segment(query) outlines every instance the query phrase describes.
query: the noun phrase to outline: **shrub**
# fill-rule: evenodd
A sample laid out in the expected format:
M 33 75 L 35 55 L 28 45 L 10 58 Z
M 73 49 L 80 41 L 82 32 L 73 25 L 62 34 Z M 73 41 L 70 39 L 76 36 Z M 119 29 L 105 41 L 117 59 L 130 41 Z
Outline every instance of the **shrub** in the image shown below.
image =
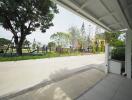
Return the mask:
M 117 47 L 113 49 L 111 53 L 111 58 L 116 60 L 125 61 L 125 47 Z

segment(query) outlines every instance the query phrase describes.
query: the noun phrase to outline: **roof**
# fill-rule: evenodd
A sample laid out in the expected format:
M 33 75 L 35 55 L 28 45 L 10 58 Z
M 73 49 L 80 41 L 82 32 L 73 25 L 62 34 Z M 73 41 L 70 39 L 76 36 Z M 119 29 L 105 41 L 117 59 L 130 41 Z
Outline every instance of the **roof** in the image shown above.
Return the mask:
M 123 12 L 128 24 L 131 29 L 132 29 L 132 0 L 118 0 L 121 7 L 122 12 Z
M 132 17 L 132 0 L 57 0 L 57 3 L 68 9 L 76 14 L 77 14 L 86 19 L 100 26 L 106 30 L 109 31 L 115 31 L 127 28 L 132 27 L 132 21 L 131 23 Z

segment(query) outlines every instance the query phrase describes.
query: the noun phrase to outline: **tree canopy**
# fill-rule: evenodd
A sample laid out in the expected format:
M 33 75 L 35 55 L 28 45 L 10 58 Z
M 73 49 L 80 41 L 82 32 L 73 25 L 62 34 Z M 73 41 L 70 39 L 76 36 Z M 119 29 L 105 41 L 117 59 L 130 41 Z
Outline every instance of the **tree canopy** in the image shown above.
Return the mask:
M 37 29 L 39 29 L 43 32 L 46 32 L 47 29 L 51 27 L 49 26 L 53 26 L 52 20 L 54 17 L 54 13 L 58 13 L 58 10 L 56 4 L 52 1 L 54 0 L 0 0 L 0 25 L 1 25 L 7 30 L 11 31 L 14 36 L 15 43 L 16 47 L 16 50 L 19 56 L 20 55 L 22 54 L 22 45 L 27 35 L 31 34 L 31 33 Z
M 96 34 L 95 38 L 96 36 L 96 39 L 104 39 L 106 43 L 108 43 L 113 46 L 123 46 L 124 45 L 124 41 L 120 40 L 119 38 L 121 34 L 124 34 L 121 32 L 104 32 L 106 33 Z
M 79 43 L 79 40 L 81 40 L 80 36 L 81 32 L 80 29 L 79 29 L 76 27 L 73 26 L 69 28 L 69 32 L 71 35 L 71 42 L 72 48 L 77 48 Z
M 48 45 L 49 48 L 54 47 L 57 45 L 53 42 L 49 42 Z
M 54 33 L 53 36 L 52 34 L 50 38 L 55 42 L 57 46 L 64 47 L 68 46 L 70 43 L 71 38 L 70 34 L 62 32 L 56 32 L 58 33 Z

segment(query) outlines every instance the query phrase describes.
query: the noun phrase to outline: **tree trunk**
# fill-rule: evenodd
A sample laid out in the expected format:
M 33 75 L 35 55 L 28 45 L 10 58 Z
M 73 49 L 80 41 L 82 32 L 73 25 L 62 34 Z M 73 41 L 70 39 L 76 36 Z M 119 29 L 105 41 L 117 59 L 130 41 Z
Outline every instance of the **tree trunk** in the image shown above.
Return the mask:
M 16 48 L 16 52 L 18 56 L 21 56 L 22 54 L 22 46 L 25 39 L 25 36 L 21 36 L 20 39 L 20 41 L 18 37 L 19 36 L 14 36 L 14 40 Z
M 21 56 L 22 54 L 22 45 L 18 45 L 16 49 L 16 52 L 18 56 Z

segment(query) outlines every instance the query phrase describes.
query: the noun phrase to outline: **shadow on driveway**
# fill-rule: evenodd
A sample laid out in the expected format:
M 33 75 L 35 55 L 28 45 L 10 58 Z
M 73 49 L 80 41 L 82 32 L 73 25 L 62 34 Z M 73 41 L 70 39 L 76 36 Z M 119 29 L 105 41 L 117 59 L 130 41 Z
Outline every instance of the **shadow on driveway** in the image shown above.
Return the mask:
M 82 73 L 87 72 L 87 71 L 92 69 L 96 69 L 103 73 L 103 72 L 102 68 L 101 68 L 103 64 L 98 64 L 100 65 L 96 64 L 89 64 L 91 65 L 83 66 L 81 67 L 76 69 L 70 70 L 66 68 L 61 69 L 57 71 L 54 71 L 56 72 L 50 74 L 50 80 L 44 80 L 38 84 L 32 87 L 27 88 L 18 92 L 5 95 L 1 97 L 0 98 L 1 100 L 5 100 L 10 99 L 16 97 L 20 97 L 18 96 L 23 95 L 25 94 L 33 91 L 39 89 L 44 88 L 50 85 L 55 84 L 57 85 L 54 86 L 52 87 L 52 91 L 54 87 L 61 87 L 62 90 L 63 88 L 63 86 L 71 84 L 69 83 L 70 81 L 67 83 L 66 82 L 59 84 L 60 81 L 66 80 L 71 78 Z M 94 84 L 98 81 L 99 81 L 97 78 L 94 83 Z M 72 91 L 73 95 L 75 95 L 74 92 L 73 93 Z M 74 97 L 75 99 L 75 96 L 71 96 Z M 80 80 L 79 83 L 81 83 Z M 73 86 L 73 85 L 74 84 L 70 85 Z M 56 84 L 57 83 L 58 81 L 58 84 Z M 80 94 L 79 92 L 78 95 Z M 102 78 L 101 76 L 100 80 L 101 78 Z M 60 86 L 56 86 L 58 85 Z M 99 68 L 96 68 L 97 67 Z M 96 77 L 96 74 L 95 75 Z M 76 82 L 76 79 L 75 80 Z M 77 98 L 77 95 L 76 96 Z

